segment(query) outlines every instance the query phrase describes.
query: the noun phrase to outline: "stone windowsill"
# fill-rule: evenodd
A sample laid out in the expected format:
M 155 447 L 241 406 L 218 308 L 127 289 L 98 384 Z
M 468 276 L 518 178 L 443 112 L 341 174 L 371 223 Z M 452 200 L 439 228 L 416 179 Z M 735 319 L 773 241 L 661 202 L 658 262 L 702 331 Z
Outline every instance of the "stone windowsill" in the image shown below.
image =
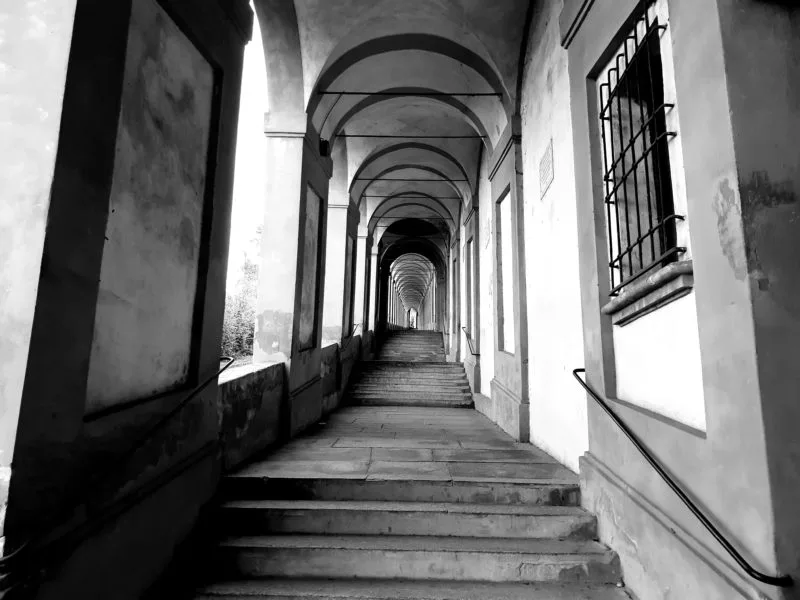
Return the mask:
M 688 294 L 693 288 L 693 267 L 691 259 L 669 264 L 639 281 L 630 284 L 617 296 L 613 298 L 600 309 L 602 313 L 611 316 L 613 325 L 623 326 L 675 300 Z

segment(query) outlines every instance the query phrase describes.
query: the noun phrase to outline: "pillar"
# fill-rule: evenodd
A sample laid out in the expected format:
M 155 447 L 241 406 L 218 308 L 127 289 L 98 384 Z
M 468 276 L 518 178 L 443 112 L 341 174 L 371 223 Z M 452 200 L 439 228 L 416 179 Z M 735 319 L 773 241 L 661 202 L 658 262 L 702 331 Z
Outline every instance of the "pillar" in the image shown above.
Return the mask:
M 0 287 L 4 294 L 0 307 L 0 330 L 4 339 L 0 351 L 3 366 L 0 386 L 0 528 L 4 521 L 9 482 L 36 304 L 58 140 L 70 45 L 73 31 L 76 0 L 47 5 L 17 3 L 4 7 L 5 19 L 0 34 L 12 52 L 6 52 L 8 90 L 13 93 L 0 95 L 0 112 L 9 117 L 5 125 L 4 153 L 0 168 L 4 189 L 3 211 L 0 215 Z M 42 22 L 48 34 L 40 38 L 29 31 L 29 23 Z
M 322 327 L 322 347 L 339 342 L 350 335 L 351 324 L 349 320 L 352 292 L 350 283 L 352 282 L 352 268 L 348 261 L 352 260 L 353 246 L 352 238 L 356 235 L 358 219 L 358 211 L 350 201 L 348 189 L 346 144 L 344 138 L 338 138 L 332 153 L 333 171 L 330 187 L 327 212 L 326 261 L 325 269 L 326 275 Z
M 359 225 L 356 239 L 354 263 L 355 267 L 354 270 L 355 286 L 353 303 L 354 325 L 361 324 L 361 333 L 366 330 L 364 317 L 365 311 L 367 267 L 369 258 L 367 253 L 368 249 L 367 242 L 368 236 L 365 230 L 366 228 Z
M 266 205 L 261 243 L 261 253 L 254 339 L 254 363 L 286 362 L 291 358 L 292 348 L 298 264 L 298 251 L 301 233 L 301 199 L 304 195 L 302 172 L 306 124 L 304 114 L 296 114 L 289 124 L 284 114 L 283 123 L 277 123 L 278 119 L 267 112 L 265 116 L 266 154 Z
M 368 278 L 369 282 L 365 304 L 365 321 L 368 330 L 375 331 L 378 316 L 377 312 L 379 296 L 378 291 L 379 280 L 378 277 L 378 249 L 376 243 L 369 250 L 369 267 Z
M 266 113 L 265 117 L 267 188 L 256 317 L 254 341 L 254 363 L 285 362 L 288 368 L 289 433 L 293 435 L 319 420 L 321 413 L 320 353 L 322 336 L 321 326 L 325 276 L 327 200 L 332 161 L 319 155 L 319 141 L 315 131 L 306 129 L 306 118 L 302 112 L 294 115 Z M 341 228 L 339 221 L 334 226 Z
M 0 219 L 0 332 L 0 499 L 5 553 L 14 551 L 55 514 L 71 519 L 70 526 L 84 532 L 65 563 L 35 591 L 39 597 L 113 597 L 119 590 L 138 598 L 154 582 L 214 491 L 218 480 L 216 386 L 214 381 L 123 464 L 106 474 L 109 460 L 128 450 L 133 441 L 219 367 L 236 134 L 243 52 L 253 20 L 247 3 L 201 0 L 191 7 L 179 1 L 87 2 L 18 2 L 3 7 L 4 93 L 0 97 L 0 111 L 4 115 L 3 210 Z M 99 513 L 114 536 L 114 553 L 99 536 Z M 192 102 L 175 102 L 171 89 L 192 89 Z M 82 510 L 86 507 L 124 506 L 125 511 Z M 88 479 L 104 475 L 101 487 L 86 486 Z M 77 498 L 87 502 L 71 512 Z M 137 561 L 135 572 L 123 567 Z
M 524 442 L 529 441 L 530 416 L 528 374 L 526 281 L 524 267 L 525 247 L 522 172 L 521 126 L 518 115 L 509 123 L 489 161 L 492 197 L 495 206 L 496 216 L 492 247 L 495 265 L 503 265 L 504 271 L 497 270 L 494 274 L 494 310 L 497 317 L 495 332 L 495 376 L 491 383 L 491 405 L 483 408 L 497 424 L 516 440 Z M 464 339 L 460 322 L 458 328 L 459 339 Z M 459 269 L 462 269 L 465 261 L 459 256 Z M 469 352 L 465 346 L 462 357 Z M 501 222 L 506 222 L 506 231 L 502 227 Z M 463 293 L 463 286 L 459 285 L 459 293 Z M 500 215 L 506 215 L 506 221 Z

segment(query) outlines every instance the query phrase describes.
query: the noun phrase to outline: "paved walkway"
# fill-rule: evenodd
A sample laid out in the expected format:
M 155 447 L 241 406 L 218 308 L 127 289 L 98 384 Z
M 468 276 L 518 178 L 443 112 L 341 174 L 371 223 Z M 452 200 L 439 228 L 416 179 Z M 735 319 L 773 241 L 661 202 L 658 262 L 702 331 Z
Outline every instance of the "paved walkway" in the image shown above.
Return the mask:
M 389 407 L 353 407 L 345 408 L 331 415 L 327 422 L 312 433 L 296 439 L 261 461 L 252 464 L 236 473 L 231 477 L 256 478 L 270 478 L 384 480 L 418 480 L 465 482 L 499 481 L 516 484 L 531 484 L 578 485 L 576 475 L 542 451 L 531 445 L 517 443 L 491 422 L 475 410 L 393 406 Z

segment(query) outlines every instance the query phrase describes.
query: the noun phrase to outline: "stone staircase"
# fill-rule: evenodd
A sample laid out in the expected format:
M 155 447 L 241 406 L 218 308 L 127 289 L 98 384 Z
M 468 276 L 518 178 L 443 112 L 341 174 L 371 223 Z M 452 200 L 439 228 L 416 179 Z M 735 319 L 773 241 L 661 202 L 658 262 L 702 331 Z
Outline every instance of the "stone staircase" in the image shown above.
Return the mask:
M 454 389 L 453 395 L 466 394 L 461 376 L 453 372 L 429 370 L 434 362 L 377 361 L 366 370 L 355 390 L 363 390 L 361 399 L 395 399 L 395 406 L 353 406 L 341 409 L 312 432 L 294 440 L 271 455 L 225 477 L 220 491 L 224 500 L 215 519 L 220 541 L 198 568 L 205 580 L 195 596 L 196 600 L 347 600 L 621 600 L 630 598 L 622 586 L 618 556 L 597 541 L 596 518 L 580 507 L 577 476 L 533 445 L 517 443 L 475 410 L 419 406 L 426 399 L 436 398 L 439 390 Z M 381 386 L 397 386 L 401 383 L 417 392 L 380 392 Z M 440 362 L 440 370 L 452 367 Z
M 385 406 L 400 405 L 430 407 L 470 408 L 474 406 L 470 387 L 462 363 L 446 363 L 441 332 L 406 330 L 389 334 L 380 350 L 376 361 L 363 361 L 351 380 L 346 401 L 350 404 L 369 406 Z
M 409 329 L 389 332 L 383 343 L 378 356 L 378 360 L 387 361 L 420 362 L 446 362 L 442 335 L 440 332 Z

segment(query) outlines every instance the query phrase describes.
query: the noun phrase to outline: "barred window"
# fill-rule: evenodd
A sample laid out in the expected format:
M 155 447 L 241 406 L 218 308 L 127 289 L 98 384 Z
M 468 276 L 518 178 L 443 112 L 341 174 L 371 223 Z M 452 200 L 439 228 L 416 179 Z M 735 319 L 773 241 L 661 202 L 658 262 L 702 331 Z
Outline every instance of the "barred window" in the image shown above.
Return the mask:
M 668 142 L 676 133 L 667 129 L 666 112 L 675 105 L 665 102 L 660 37 L 666 27 L 650 9 L 654 3 L 650 1 L 642 1 L 642 14 L 599 82 L 600 110 L 600 130 L 602 138 L 604 198 L 608 228 L 611 286 L 611 295 L 616 295 L 625 286 L 651 271 L 676 259 L 685 249 L 677 244 L 676 224 L 685 217 L 675 214 Z

